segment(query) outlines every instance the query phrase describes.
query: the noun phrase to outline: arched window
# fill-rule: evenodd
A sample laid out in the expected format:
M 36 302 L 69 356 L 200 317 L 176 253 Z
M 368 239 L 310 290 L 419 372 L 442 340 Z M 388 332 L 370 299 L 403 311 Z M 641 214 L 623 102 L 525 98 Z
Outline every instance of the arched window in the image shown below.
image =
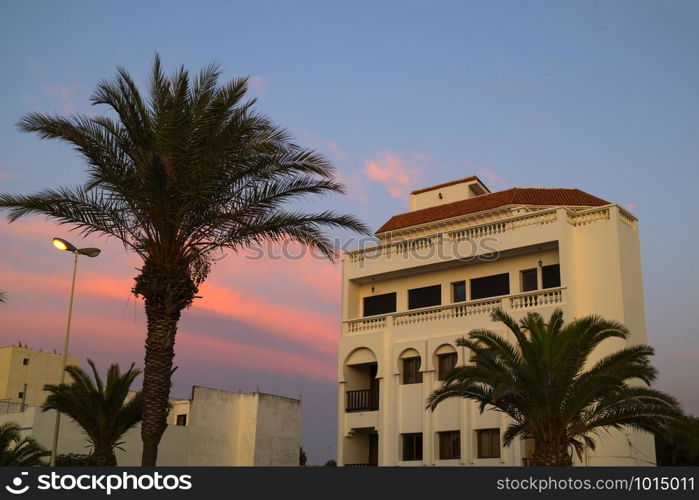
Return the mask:
M 454 347 L 448 344 L 444 344 L 435 351 L 435 365 L 437 369 L 437 376 L 438 380 L 445 380 L 449 372 L 455 368 L 458 360 L 458 355 Z
M 421 365 L 421 358 L 418 352 L 413 349 L 408 349 L 402 353 L 400 357 L 402 382 L 404 384 L 411 384 L 422 383 L 423 379 L 420 369 Z

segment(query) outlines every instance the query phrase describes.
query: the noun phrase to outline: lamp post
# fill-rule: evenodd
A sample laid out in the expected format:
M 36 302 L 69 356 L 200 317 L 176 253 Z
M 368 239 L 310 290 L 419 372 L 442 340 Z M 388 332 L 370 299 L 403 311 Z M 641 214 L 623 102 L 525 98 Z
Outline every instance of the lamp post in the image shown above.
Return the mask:
M 67 363 L 70 330 L 77 268 L 78 256 L 83 255 L 90 257 L 97 257 L 101 250 L 97 248 L 85 248 L 79 249 L 66 240 L 59 238 L 53 238 L 53 245 L 58 249 L 64 251 L 68 251 L 74 254 L 72 280 L 68 311 L 68 316 L 65 334 L 63 351 L 62 356 L 62 363 L 60 379 L 60 384 L 63 384 L 65 380 L 65 370 Z M 52 467 L 56 465 L 57 450 L 60 422 L 61 413 L 57 410 L 56 415 L 50 463 Z

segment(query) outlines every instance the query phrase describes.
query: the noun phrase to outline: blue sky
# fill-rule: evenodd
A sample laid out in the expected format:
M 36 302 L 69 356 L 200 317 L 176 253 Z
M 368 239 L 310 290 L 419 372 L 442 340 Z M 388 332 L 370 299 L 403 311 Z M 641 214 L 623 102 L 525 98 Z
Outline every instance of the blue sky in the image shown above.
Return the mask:
M 111 77 L 119 64 L 143 81 L 156 50 L 170 69 L 182 64 L 194 71 L 215 59 L 226 77 L 248 75 L 260 109 L 289 130 L 299 143 L 319 149 L 332 160 L 349 187 L 349 197 L 324 200 L 324 204 L 357 214 L 374 228 L 408 207 L 404 195 L 412 188 L 478 173 L 492 189 L 515 186 L 571 186 L 631 208 L 640 221 L 649 340 L 657 347 L 661 387 L 680 396 L 690 410 L 699 413 L 699 398 L 692 382 L 699 377 L 699 337 L 691 313 L 699 307 L 697 251 L 699 243 L 696 198 L 699 188 L 699 63 L 699 3 L 687 1 L 313 2 L 245 2 L 223 1 L 181 2 L 4 2 L 0 20 L 0 56 L 4 64 L 0 100 L 0 191 L 20 192 L 81 181 L 84 167 L 68 147 L 19 134 L 13 124 L 27 111 L 92 112 L 87 99 L 99 80 Z M 244 390 L 254 390 L 259 379 L 271 391 L 327 395 L 307 401 L 303 441 L 315 462 L 324 461 L 334 444 L 334 398 L 331 384 L 299 378 L 292 384 L 280 376 L 232 366 L 212 372 L 188 370 L 174 384 L 181 391 L 202 380 L 220 384 L 234 375 Z M 321 312 L 336 314 L 336 306 L 324 304 Z M 383 176 L 369 174 L 372 162 Z M 232 336 L 245 328 L 231 325 Z

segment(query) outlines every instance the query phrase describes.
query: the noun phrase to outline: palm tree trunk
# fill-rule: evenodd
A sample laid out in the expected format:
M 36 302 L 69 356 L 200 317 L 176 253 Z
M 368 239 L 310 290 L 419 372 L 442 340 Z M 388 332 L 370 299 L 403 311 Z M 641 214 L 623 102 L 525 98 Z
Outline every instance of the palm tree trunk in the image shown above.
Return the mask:
M 173 368 L 175 336 L 181 311 L 190 305 L 198 290 L 191 276 L 189 265 L 176 262 L 169 265 L 158 262 L 146 260 L 140 274 L 135 280 L 134 293 L 144 296 L 147 324 L 147 332 L 145 350 L 143 389 L 144 406 L 141 433 L 143 443 L 142 466 L 155 466 L 157 461 L 158 446 L 167 426 L 166 420 L 169 409 L 169 398 Z
M 534 450 L 531 461 L 531 466 L 572 466 L 572 461 L 571 456 L 568 450 L 568 446 L 564 443 L 536 441 Z
M 174 310 L 159 303 L 146 299 L 146 312 L 148 324 L 148 329 L 145 348 L 145 361 L 143 387 L 144 405 L 141 433 L 143 443 L 142 466 L 156 466 L 159 443 L 166 428 L 174 353 L 174 344 L 177 325 L 180 315 L 180 310 Z

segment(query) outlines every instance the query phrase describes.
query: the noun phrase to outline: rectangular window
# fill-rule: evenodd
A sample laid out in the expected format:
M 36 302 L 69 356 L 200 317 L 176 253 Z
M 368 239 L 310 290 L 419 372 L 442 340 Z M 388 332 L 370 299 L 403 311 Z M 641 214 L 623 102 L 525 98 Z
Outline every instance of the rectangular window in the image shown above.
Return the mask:
M 478 458 L 500 458 L 500 433 L 499 429 L 482 429 L 477 431 Z
M 410 358 L 403 359 L 403 384 L 409 384 L 422 383 L 423 379 L 422 374 L 420 371 L 420 366 L 421 362 L 420 357 L 412 357 Z
M 521 271 L 521 291 L 524 292 L 534 291 L 538 289 L 537 276 L 537 269 L 529 269 Z
M 438 433 L 439 441 L 439 458 L 442 460 L 457 459 L 461 459 L 460 448 L 460 431 L 447 431 Z
M 510 292 L 509 281 L 509 274 L 507 273 L 500 274 L 470 280 L 470 287 L 471 291 L 470 296 L 471 301 L 484 298 L 504 295 L 508 295 Z
M 372 296 L 364 297 L 363 302 L 363 310 L 364 316 L 371 316 L 392 313 L 396 311 L 396 292 Z
M 417 461 L 422 460 L 423 453 L 422 452 L 422 433 L 413 433 L 409 434 L 402 434 L 402 444 L 403 448 L 402 453 L 402 457 L 403 461 Z
M 24 395 L 24 392 L 19 392 L 18 394 L 18 398 L 21 399 L 23 399 Z
M 456 352 L 452 352 L 438 355 L 438 380 L 445 380 L 449 372 L 455 368 L 457 361 L 458 357 Z
M 29 363 L 29 358 L 23 358 L 23 365 L 28 365 Z
M 427 307 L 436 306 L 441 304 L 441 285 L 434 285 L 431 286 L 413 289 L 408 290 L 408 308 L 413 309 Z
M 187 415 L 185 414 L 178 414 L 176 417 L 176 425 L 179 426 L 186 426 L 187 420 Z
M 466 300 L 466 288 L 465 281 L 460 281 L 462 282 L 457 282 L 452 284 L 452 298 L 453 302 L 462 302 Z
M 555 264 L 557 265 L 542 266 L 542 285 L 544 289 L 548 288 L 561 287 L 560 272 L 560 264 Z

